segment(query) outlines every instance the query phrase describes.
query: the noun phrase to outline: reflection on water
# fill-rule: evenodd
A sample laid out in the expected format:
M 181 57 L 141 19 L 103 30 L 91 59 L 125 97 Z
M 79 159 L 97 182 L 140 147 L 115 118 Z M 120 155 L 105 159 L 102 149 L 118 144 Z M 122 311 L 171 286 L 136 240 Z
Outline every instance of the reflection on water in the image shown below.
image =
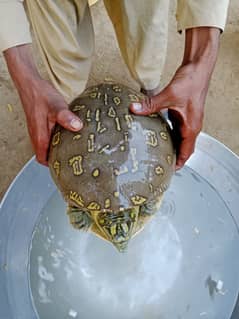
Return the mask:
M 82 233 L 72 228 L 65 213 L 65 205 L 59 194 L 55 193 L 42 212 L 41 217 L 33 235 L 30 259 L 30 284 L 35 307 L 40 319 L 65 318 L 113 318 L 146 319 L 199 318 L 201 313 L 206 318 L 225 319 L 233 308 L 237 292 L 234 284 L 235 280 L 239 281 L 239 261 L 233 259 L 234 247 L 239 244 L 237 230 L 224 203 L 213 188 L 189 169 L 184 169 L 175 176 L 159 212 L 140 234 L 131 241 L 127 252 L 123 254 L 118 253 L 113 246 L 89 233 Z M 216 294 L 212 301 L 205 281 L 209 276 L 216 282 L 220 279 L 224 284 L 224 294 Z M 227 260 L 232 260 L 229 272 Z

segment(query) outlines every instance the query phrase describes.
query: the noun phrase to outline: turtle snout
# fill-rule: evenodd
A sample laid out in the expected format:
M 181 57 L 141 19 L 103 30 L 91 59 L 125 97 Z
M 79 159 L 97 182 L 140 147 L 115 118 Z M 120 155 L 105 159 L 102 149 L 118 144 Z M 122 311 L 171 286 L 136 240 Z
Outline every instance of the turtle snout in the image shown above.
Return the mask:
M 128 244 L 128 240 L 124 241 L 126 240 L 119 242 L 113 242 L 114 246 L 116 247 L 119 252 L 123 253 L 127 251 Z

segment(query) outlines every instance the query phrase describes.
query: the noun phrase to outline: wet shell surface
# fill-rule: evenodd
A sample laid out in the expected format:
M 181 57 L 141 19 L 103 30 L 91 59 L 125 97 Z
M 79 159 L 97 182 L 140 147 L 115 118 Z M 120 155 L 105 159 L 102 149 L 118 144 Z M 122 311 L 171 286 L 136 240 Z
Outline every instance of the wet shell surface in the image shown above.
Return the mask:
M 139 102 L 145 97 L 141 94 L 120 84 L 104 83 L 87 89 L 71 103 L 70 109 L 82 119 L 84 126 L 80 132 L 71 132 L 57 125 L 52 136 L 49 155 L 49 166 L 51 174 L 56 184 L 69 204 L 84 209 L 82 210 L 113 212 L 131 208 L 135 206 L 139 206 L 158 199 L 167 188 L 174 172 L 175 160 L 175 152 L 171 136 L 171 130 L 164 118 L 160 114 L 151 116 L 136 116 L 129 112 L 129 105 L 133 102 Z

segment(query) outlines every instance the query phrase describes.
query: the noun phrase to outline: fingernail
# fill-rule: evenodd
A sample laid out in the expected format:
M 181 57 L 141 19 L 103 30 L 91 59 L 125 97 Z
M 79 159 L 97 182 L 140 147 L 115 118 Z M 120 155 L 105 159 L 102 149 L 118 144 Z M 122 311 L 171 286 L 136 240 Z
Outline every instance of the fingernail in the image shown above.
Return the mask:
M 132 104 L 134 111 L 142 111 L 143 107 L 142 109 L 142 104 L 140 103 L 132 103 Z
M 82 124 L 80 120 L 74 119 L 72 119 L 70 123 L 71 127 L 74 129 L 78 129 L 78 130 L 82 128 Z

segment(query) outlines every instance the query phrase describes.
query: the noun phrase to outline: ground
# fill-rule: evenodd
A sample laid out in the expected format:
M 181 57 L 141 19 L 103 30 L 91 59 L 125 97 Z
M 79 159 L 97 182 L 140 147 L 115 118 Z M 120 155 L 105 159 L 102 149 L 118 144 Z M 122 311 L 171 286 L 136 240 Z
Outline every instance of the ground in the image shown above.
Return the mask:
M 239 53 L 239 5 L 238 0 L 231 0 L 227 25 L 226 29 L 221 38 L 221 42 L 220 51 L 215 71 L 213 75 L 206 103 L 203 131 L 211 135 L 223 143 L 239 156 L 239 65 L 238 61 Z M 26 162 L 33 156 L 33 153 L 28 135 L 24 116 L 18 96 L 9 76 L 3 57 L 0 54 L 0 117 L 1 121 L 0 130 L 0 200 L 13 179 Z M 137 84 L 133 81 L 128 72 L 124 63 L 121 58 L 112 27 L 103 6 L 102 0 L 100 0 L 97 4 L 92 7 L 92 11 L 96 36 L 96 53 L 89 81 L 90 85 L 104 80 L 106 77 L 110 77 L 119 82 L 137 87 Z M 167 60 L 162 81 L 163 85 L 167 83 L 181 61 L 184 40 L 183 35 L 179 35 L 176 31 L 175 12 L 175 4 L 173 0 L 170 15 L 169 42 Z M 36 60 L 43 75 L 45 74 L 43 66 L 36 52 Z

